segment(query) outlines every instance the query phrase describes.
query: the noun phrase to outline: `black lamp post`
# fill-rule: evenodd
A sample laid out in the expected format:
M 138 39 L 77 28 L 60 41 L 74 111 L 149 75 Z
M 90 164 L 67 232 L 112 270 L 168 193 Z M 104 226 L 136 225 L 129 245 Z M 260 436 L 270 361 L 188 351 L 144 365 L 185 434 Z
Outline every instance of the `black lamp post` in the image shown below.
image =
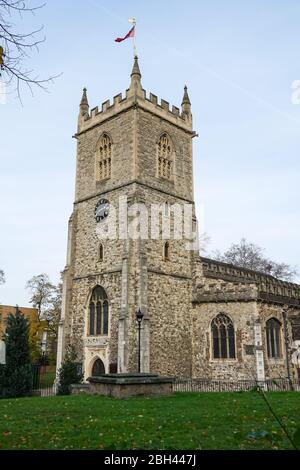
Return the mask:
M 139 307 L 139 309 L 136 313 L 136 317 L 138 324 L 138 371 L 140 374 L 141 370 L 141 325 L 144 315 L 140 309 Z

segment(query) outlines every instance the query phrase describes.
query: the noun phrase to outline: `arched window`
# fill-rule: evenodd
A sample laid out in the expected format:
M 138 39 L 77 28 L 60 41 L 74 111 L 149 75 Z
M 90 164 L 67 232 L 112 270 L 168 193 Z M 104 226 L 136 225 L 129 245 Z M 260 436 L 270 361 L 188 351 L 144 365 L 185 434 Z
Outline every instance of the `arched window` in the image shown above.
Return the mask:
M 97 152 L 96 167 L 96 178 L 98 181 L 112 177 L 111 176 L 111 165 L 112 149 L 112 145 L 111 140 L 107 134 L 103 134 L 98 144 Z
M 95 307 L 94 302 L 92 302 L 90 303 L 89 322 L 89 335 L 94 335 L 95 321 Z
M 92 376 L 95 377 L 99 376 L 103 374 L 105 374 L 105 368 L 104 364 L 102 360 L 98 358 L 94 363 L 92 369 Z
M 161 137 L 158 143 L 158 176 L 163 177 L 169 179 L 173 179 L 173 150 L 171 141 L 168 135 L 165 132 Z
M 99 261 L 103 261 L 104 257 L 104 249 L 102 244 L 100 244 L 99 247 L 99 254 L 98 259 Z
M 213 342 L 213 357 L 216 359 L 231 358 L 235 358 L 235 345 L 234 328 L 233 324 L 231 320 L 227 315 L 223 314 L 218 314 L 212 321 L 211 326 L 211 330 Z
M 278 358 L 282 357 L 281 346 L 281 328 L 282 326 L 280 322 L 275 318 L 270 318 L 266 323 L 267 348 L 268 356 L 270 358 Z
M 100 335 L 101 334 L 102 316 L 102 306 L 100 301 L 98 301 L 96 307 L 96 335 Z
M 108 302 L 106 299 L 103 303 L 103 334 L 106 335 L 108 334 Z
M 108 335 L 108 321 L 109 309 L 107 297 L 105 290 L 100 286 L 98 286 L 93 289 L 89 306 L 89 335 L 93 336 L 98 335 Z
M 164 260 L 168 260 L 169 258 L 169 242 L 165 242 L 164 247 Z
M 169 211 L 170 207 L 169 206 L 169 202 L 165 202 L 164 209 L 165 207 L 164 215 L 167 216 L 169 215 Z

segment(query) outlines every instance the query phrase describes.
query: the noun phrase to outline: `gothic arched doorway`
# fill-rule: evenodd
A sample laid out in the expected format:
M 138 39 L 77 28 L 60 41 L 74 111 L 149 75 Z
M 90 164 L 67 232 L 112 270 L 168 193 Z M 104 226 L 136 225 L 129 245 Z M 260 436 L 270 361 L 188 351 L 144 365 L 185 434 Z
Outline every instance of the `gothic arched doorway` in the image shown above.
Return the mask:
M 97 376 L 95 377 L 105 374 L 105 368 L 104 364 L 102 360 L 98 358 L 94 363 L 92 369 L 92 376 Z

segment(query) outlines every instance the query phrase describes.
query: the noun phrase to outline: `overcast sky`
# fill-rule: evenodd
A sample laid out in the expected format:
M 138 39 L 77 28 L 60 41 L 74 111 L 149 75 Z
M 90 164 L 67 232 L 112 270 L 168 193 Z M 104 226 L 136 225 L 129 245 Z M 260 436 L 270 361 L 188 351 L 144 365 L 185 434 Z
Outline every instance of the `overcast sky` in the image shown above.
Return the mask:
M 250 0 L 242 2 L 238 0 L 133 1 L 121 0 L 49 0 L 46 6 L 33 17 L 25 16 L 21 30 L 30 30 L 41 24 L 45 25 L 46 41 L 28 63 L 43 77 L 63 72 L 46 93 L 36 90 L 33 98 L 24 90 L 22 108 L 11 89 L 5 105 L 0 105 L 0 222 L 0 266 L 6 273 L 6 284 L 0 287 L 0 303 L 27 306 L 30 294 L 24 288 L 27 279 L 45 271 L 56 283 L 65 264 L 68 217 L 71 213 L 74 195 L 75 145 L 74 135 L 82 87 L 87 86 L 90 106 L 94 107 L 128 88 L 132 63 L 132 40 L 118 44 L 114 42 L 115 37 L 125 35 L 130 28 L 127 19 L 132 16 L 137 18 L 137 41 L 143 88 L 179 107 L 182 97 L 184 83 L 188 85 L 195 127 L 200 137 L 194 140 L 194 167 L 195 195 L 202 229 L 211 236 L 210 250 L 226 248 L 243 237 L 265 248 L 265 255 L 276 260 L 300 266 L 300 161 L 299 156 L 300 106 L 291 103 L 292 83 L 300 78 L 299 42 L 300 2 L 296 0 Z

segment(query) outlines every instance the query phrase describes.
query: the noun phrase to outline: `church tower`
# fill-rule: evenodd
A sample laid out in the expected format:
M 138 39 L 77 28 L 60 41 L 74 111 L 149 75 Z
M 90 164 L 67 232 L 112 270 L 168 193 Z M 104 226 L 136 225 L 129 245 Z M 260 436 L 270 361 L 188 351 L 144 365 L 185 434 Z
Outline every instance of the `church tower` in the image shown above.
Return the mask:
M 137 372 L 139 351 L 136 313 L 139 308 L 142 313 L 140 353 L 141 371 L 180 376 L 191 376 L 192 358 L 191 312 L 194 251 L 189 248 L 191 236 L 186 230 L 188 214 L 195 230 L 196 221 L 194 210 L 192 145 L 193 136 L 191 105 L 186 86 L 183 95 L 181 110 L 164 100 L 159 101 L 153 93 L 147 95 L 141 84 L 141 74 L 137 57 L 135 57 L 129 87 L 124 96 L 120 94 L 102 104 L 101 110 L 97 107 L 90 110 L 87 95 L 87 89 L 83 90 L 78 117 L 76 179 L 74 208 L 69 223 L 67 262 L 64 272 L 63 303 L 58 342 L 58 369 L 69 343 L 75 346 L 86 377 L 109 372 Z

